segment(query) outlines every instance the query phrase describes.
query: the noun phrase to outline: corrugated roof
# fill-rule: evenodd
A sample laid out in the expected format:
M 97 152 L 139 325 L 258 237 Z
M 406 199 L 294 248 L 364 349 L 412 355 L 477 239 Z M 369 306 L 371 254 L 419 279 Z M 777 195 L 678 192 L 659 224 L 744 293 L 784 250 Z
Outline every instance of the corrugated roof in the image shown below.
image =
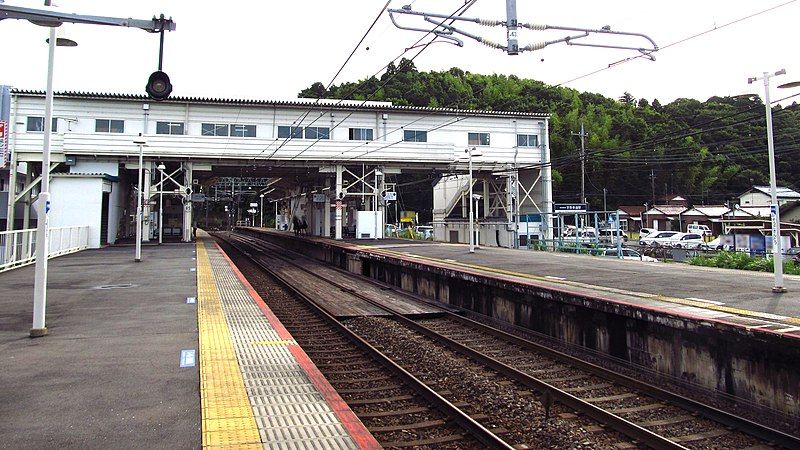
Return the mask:
M 725 214 L 727 214 L 731 209 L 724 205 L 700 205 L 692 208 L 682 213 L 682 215 L 701 215 L 709 217 L 720 217 Z
M 551 115 L 544 113 L 539 113 L 459 109 L 393 105 L 388 102 L 368 102 L 349 100 L 323 99 L 315 105 L 316 99 L 276 100 L 246 99 L 231 99 L 225 98 L 172 96 L 168 99 L 158 103 L 179 103 L 218 104 L 238 106 L 280 106 L 300 108 L 308 108 L 312 105 L 321 109 L 352 109 L 370 111 L 393 111 L 435 113 L 451 115 L 483 116 L 492 117 L 520 117 L 544 119 Z M 138 94 L 62 91 L 54 92 L 54 96 L 60 98 L 80 98 L 98 100 L 108 100 L 139 101 L 156 102 L 147 96 Z M 45 96 L 45 91 L 16 89 L 11 91 L 14 95 L 26 96 Z
M 675 215 L 680 214 L 687 210 L 687 207 L 679 205 L 656 205 L 645 213 L 647 214 L 654 214 Z
M 776 189 L 776 193 L 778 197 L 785 198 L 795 198 L 800 199 L 800 193 L 797 192 L 789 188 L 777 186 Z M 756 190 L 767 195 L 771 195 L 770 186 L 753 186 L 751 190 Z

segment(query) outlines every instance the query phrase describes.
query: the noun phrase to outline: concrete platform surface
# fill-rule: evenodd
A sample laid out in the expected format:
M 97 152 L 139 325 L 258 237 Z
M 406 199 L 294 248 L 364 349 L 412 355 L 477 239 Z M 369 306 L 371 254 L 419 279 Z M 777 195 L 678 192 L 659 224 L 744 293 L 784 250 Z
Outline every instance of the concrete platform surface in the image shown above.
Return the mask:
M 594 287 L 599 291 L 615 292 L 622 291 L 682 299 L 707 304 L 711 307 L 725 305 L 743 310 L 792 317 L 800 317 L 800 276 L 784 276 L 784 283 L 788 293 L 776 294 L 770 292 L 775 280 L 771 273 L 699 267 L 680 263 L 649 263 L 604 257 L 490 247 L 480 247 L 471 255 L 466 245 L 418 241 L 399 242 L 394 239 L 387 241 L 354 240 L 349 242 L 363 247 L 392 252 L 404 257 L 425 259 L 429 258 L 442 262 L 477 268 L 486 268 L 536 276 L 544 281 L 560 284 L 574 284 L 583 287 Z
M 32 314 L 34 266 L 29 266 L 0 275 L 0 448 L 26 449 L 61 448 L 201 448 L 199 377 L 198 367 L 179 368 L 181 349 L 197 349 L 198 337 L 195 305 L 186 303 L 187 297 L 196 297 L 195 244 L 166 244 L 160 247 L 143 247 L 142 263 L 133 263 L 134 249 L 129 247 L 89 250 L 51 260 L 49 266 L 47 318 L 48 336 L 35 339 L 28 338 Z

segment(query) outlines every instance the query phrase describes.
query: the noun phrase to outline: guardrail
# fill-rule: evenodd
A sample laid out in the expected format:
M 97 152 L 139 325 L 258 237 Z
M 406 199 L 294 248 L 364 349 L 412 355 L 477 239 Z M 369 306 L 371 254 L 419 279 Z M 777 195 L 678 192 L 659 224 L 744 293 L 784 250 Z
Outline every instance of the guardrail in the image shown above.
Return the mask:
M 36 229 L 26 229 L 0 232 L 0 272 L 24 266 L 35 262 L 36 242 Z M 89 226 L 72 226 L 70 227 L 57 227 L 49 228 L 49 244 L 48 259 L 54 257 L 76 252 L 88 248 L 88 242 Z

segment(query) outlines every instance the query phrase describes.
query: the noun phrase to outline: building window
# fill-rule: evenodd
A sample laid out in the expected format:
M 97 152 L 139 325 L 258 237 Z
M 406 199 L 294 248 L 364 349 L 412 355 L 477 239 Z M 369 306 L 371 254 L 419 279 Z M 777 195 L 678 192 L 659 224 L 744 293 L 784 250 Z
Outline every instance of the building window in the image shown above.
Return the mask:
M 96 119 L 96 125 L 95 130 L 96 132 L 111 133 L 124 133 L 124 120 L 98 119 Z
M 403 140 L 407 142 L 427 142 L 427 131 L 404 130 L 404 135 Z
M 522 147 L 538 147 L 538 135 L 518 134 L 517 137 L 517 146 Z
M 296 138 L 303 139 L 303 127 L 278 126 L 278 138 Z
M 229 136 L 229 125 L 225 124 L 202 123 L 201 128 L 201 136 Z
M 368 128 L 349 128 L 349 140 L 358 140 L 369 141 L 373 140 L 373 130 Z
M 26 130 L 30 132 L 44 132 L 44 117 L 38 117 L 28 116 L 27 119 L 27 126 Z M 57 118 L 52 118 L 52 132 L 57 132 Z
M 468 133 L 468 145 L 477 145 L 486 146 L 490 145 L 490 140 L 489 133 Z
M 256 125 L 230 124 L 230 135 L 234 137 L 256 137 Z
M 305 127 L 305 139 L 330 139 L 330 131 L 328 127 Z
M 185 135 L 185 124 L 181 122 L 157 122 L 156 131 L 157 134 L 180 135 Z

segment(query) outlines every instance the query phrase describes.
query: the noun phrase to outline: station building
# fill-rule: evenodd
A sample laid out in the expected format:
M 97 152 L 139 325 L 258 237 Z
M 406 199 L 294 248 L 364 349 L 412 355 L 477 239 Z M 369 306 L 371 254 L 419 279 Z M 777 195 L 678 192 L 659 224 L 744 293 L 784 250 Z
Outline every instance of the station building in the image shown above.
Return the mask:
M 351 229 L 357 238 L 382 238 L 387 211 L 393 207 L 390 192 L 404 193 L 391 182 L 400 173 L 432 174 L 434 239 L 453 242 L 468 242 L 468 204 L 473 200 L 479 244 L 512 247 L 528 237 L 546 239 L 552 232 L 543 218 L 553 209 L 548 140 L 548 114 L 402 106 L 386 102 L 305 99 L 265 100 L 174 97 L 158 103 L 140 95 L 76 92 L 58 92 L 54 95 L 52 147 L 50 226 L 89 225 L 90 247 L 99 247 L 134 235 L 140 151 L 142 156 L 145 240 L 155 239 L 160 219 L 164 231 L 188 241 L 199 214 L 210 211 L 212 200 L 226 204 L 226 210 L 239 209 L 239 203 L 262 202 L 256 209 L 276 215 L 278 225 L 291 229 L 296 218 L 308 225 L 307 233 L 342 238 Z M 9 145 L 12 167 L 27 167 L 28 183 L 14 179 L 19 170 L 9 170 L 7 214 L 14 216 L 21 190 L 37 193 L 42 161 L 45 92 L 12 89 Z M 254 186 L 232 183 L 228 191 L 219 192 L 220 180 L 263 180 Z M 521 236 L 519 219 L 525 216 L 526 236 Z

